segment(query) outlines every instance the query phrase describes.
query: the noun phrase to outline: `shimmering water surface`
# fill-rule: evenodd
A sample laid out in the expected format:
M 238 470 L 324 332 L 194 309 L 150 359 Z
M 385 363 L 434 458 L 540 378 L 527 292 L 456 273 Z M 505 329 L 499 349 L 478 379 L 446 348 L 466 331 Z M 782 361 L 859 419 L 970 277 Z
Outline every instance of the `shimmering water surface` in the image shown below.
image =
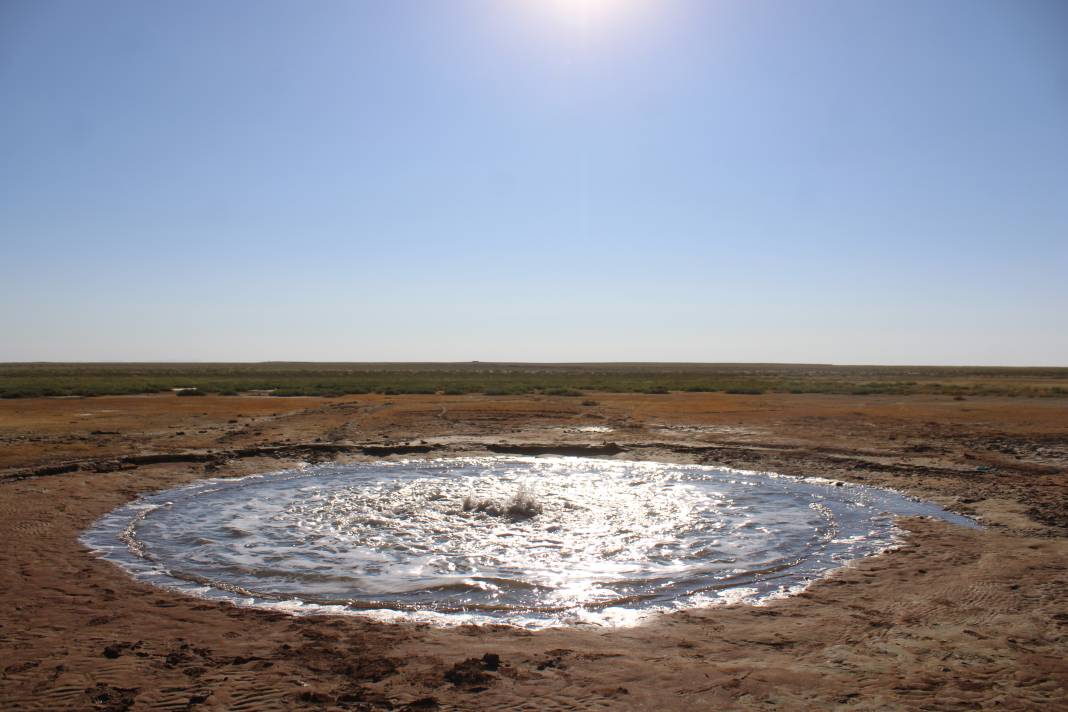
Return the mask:
M 144 497 L 103 517 L 84 537 L 85 544 L 142 579 L 205 596 L 302 611 L 364 611 L 449 622 L 494 621 L 536 626 L 581 622 L 625 623 L 650 612 L 742 600 L 755 602 L 794 590 L 844 563 L 881 551 L 895 541 L 894 516 L 927 515 L 974 527 L 973 521 L 886 490 L 832 482 L 696 466 L 567 458 L 471 458 L 446 460 L 321 466 L 238 479 L 210 480 Z

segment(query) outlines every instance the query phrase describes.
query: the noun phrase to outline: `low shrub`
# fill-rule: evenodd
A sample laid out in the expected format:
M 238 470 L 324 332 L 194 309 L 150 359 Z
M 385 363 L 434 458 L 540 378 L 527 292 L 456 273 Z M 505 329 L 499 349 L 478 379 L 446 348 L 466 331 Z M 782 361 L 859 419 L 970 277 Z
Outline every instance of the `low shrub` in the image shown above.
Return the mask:
M 578 397 L 584 395 L 581 391 L 565 388 L 550 388 L 542 392 L 547 395 L 555 396 Z

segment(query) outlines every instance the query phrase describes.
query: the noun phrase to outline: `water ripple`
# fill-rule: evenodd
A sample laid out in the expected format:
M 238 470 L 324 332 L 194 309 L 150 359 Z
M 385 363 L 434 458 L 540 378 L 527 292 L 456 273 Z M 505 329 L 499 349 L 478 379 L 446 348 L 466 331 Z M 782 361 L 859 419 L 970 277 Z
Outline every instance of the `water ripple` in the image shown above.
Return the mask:
M 626 623 L 652 612 L 741 600 L 757 602 L 798 588 L 846 562 L 881 551 L 895 541 L 894 516 L 929 515 L 973 527 L 972 521 L 886 490 L 841 483 L 698 466 L 567 458 L 465 458 L 445 460 L 322 466 L 230 480 L 210 480 L 147 496 L 104 516 L 82 538 L 89 547 L 142 579 L 203 596 L 299 611 L 358 611 L 447 622 L 498 621 L 535 627 L 574 622 Z

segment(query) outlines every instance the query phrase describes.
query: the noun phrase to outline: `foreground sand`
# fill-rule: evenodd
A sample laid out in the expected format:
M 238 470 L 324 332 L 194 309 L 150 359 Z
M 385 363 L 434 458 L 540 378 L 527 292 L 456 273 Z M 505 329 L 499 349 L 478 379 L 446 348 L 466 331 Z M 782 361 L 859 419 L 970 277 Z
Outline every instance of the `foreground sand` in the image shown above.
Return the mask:
M 673 394 L 640 396 L 542 397 L 427 396 L 314 398 L 140 396 L 0 401 L 0 694 L 0 709 L 519 709 L 976 709 L 1068 709 L 1068 399 Z M 490 452 L 560 453 L 712 464 L 824 476 L 895 487 L 981 518 L 988 528 L 977 532 L 923 520 L 908 520 L 905 546 L 842 571 L 798 596 L 763 607 L 724 607 L 666 616 L 635 629 L 539 631 L 470 627 L 448 629 L 374 623 L 354 617 L 294 617 L 200 601 L 138 584 L 79 545 L 77 537 L 95 518 L 139 494 L 209 476 L 240 475 L 309 460 L 452 456 Z M 481 658 L 498 655 L 501 665 L 491 672 Z

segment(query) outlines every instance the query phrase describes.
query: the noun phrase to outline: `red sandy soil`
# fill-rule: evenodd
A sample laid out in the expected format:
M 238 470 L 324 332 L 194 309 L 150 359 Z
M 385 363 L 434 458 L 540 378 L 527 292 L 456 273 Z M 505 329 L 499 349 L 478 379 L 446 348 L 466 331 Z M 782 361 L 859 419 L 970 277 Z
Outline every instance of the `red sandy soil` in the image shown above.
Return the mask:
M 1068 400 L 1042 399 L 728 394 L 597 395 L 589 406 L 579 397 L 426 396 L 314 398 L 138 396 L 0 401 L 0 573 L 0 709 L 656 709 L 1068 709 Z M 827 477 L 893 487 L 980 518 L 987 527 L 976 531 L 920 519 L 903 521 L 908 534 L 902 548 L 844 569 L 797 596 L 762 607 L 728 606 L 668 615 L 634 628 L 526 631 L 502 627 L 433 628 L 425 625 L 376 623 L 353 616 L 301 618 L 204 601 L 140 584 L 80 546 L 77 536 L 99 516 L 141 494 L 210 476 L 242 475 L 308 460 L 454 456 L 491 452 L 555 453 L 712 464 Z

